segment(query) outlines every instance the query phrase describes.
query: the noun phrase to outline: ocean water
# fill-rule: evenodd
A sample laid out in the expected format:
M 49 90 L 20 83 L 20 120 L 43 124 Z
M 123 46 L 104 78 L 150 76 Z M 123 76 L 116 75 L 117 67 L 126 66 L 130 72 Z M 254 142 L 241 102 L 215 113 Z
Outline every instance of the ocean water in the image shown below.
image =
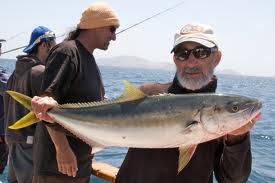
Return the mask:
M 252 163 L 252 170 L 248 182 L 251 183 L 275 183 L 275 112 L 275 78 L 267 77 L 240 76 L 226 75 L 218 75 L 218 92 L 244 95 L 257 98 L 263 102 L 262 119 L 258 121 L 251 131 L 252 155 L 253 158 Z M 145 82 L 168 82 L 172 80 L 174 75 L 174 71 L 153 70 L 137 69 L 125 69 L 113 67 L 100 67 L 106 91 L 108 98 L 114 98 L 120 95 L 123 90 L 123 85 L 122 80 L 127 80 L 136 85 L 137 86 Z M 127 151 L 127 148 L 108 148 L 96 154 L 95 159 L 112 165 L 118 167 L 120 166 Z M 8 61 L 0 61 L 1 66 L 7 68 L 9 75 L 14 67 L 14 62 Z M 92 183 L 102 183 L 106 182 L 92 176 Z M 6 182 L 7 171 L 5 171 L 3 175 L 0 175 L 0 180 Z

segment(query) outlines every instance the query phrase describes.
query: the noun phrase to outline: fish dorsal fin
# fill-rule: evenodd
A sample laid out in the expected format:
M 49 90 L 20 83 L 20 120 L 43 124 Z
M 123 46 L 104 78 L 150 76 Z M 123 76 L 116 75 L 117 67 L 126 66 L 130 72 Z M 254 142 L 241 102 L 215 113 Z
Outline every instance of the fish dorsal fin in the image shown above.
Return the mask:
M 113 100 L 105 100 L 97 102 L 83 103 L 69 103 L 57 106 L 59 107 L 57 108 L 69 108 L 86 107 L 92 107 L 105 105 L 112 104 L 120 103 L 137 100 L 141 99 L 146 97 L 146 96 L 141 90 L 134 86 L 129 82 L 125 80 L 123 82 L 125 87 L 124 90 L 123 94 L 119 97 Z
M 178 164 L 178 175 L 188 163 L 191 159 L 196 149 L 197 145 L 190 145 L 192 146 L 183 147 L 179 147 L 179 151 Z
M 146 97 L 146 95 L 139 89 L 131 84 L 129 81 L 125 80 L 123 81 L 124 85 L 124 91 L 122 95 L 115 100 L 118 102 L 123 102 L 137 100 L 141 99 Z

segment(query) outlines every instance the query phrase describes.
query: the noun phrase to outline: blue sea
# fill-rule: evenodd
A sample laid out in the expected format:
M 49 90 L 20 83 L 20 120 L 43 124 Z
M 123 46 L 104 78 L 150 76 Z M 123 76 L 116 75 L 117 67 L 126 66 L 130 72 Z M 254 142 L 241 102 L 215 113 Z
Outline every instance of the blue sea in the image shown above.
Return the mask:
M 248 183 L 275 183 L 275 78 L 267 77 L 262 77 L 227 75 L 218 75 L 218 92 L 244 95 L 257 98 L 263 102 L 262 119 L 257 122 L 251 132 L 252 154 L 253 158 L 252 171 Z M 114 98 L 120 95 L 123 90 L 122 80 L 127 80 L 138 86 L 139 85 L 145 82 L 167 82 L 172 80 L 174 75 L 174 71 L 152 70 L 127 68 L 108 67 L 100 67 L 106 91 L 108 98 Z M 109 148 L 95 155 L 95 159 L 112 165 L 118 167 L 120 166 L 127 151 L 127 148 Z M 8 70 L 8 74 L 10 74 L 14 67 L 14 62 L 8 61 L 0 61 L 1 66 L 2 66 Z M 106 182 L 93 177 L 92 178 L 92 183 L 102 183 Z M 7 171 L 2 175 L 0 175 L 0 180 L 6 182 Z

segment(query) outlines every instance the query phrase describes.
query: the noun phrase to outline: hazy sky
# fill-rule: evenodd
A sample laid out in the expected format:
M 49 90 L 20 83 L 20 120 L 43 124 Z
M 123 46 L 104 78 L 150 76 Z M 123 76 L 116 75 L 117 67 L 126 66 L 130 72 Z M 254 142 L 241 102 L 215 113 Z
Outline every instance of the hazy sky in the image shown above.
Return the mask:
M 146 22 L 123 33 L 117 36 L 117 41 L 111 43 L 108 51 L 95 51 L 96 58 L 117 56 L 124 55 L 138 56 L 156 62 L 172 62 L 171 50 L 175 31 L 190 22 L 198 22 L 211 25 L 216 33 L 223 55 L 222 60 L 218 68 L 219 70 L 228 69 L 232 69 L 244 74 L 250 75 L 275 76 L 275 60 L 273 57 L 275 50 L 275 0 L 231 0 L 227 1 L 217 0 L 186 0 L 183 5 Z M 7 1 L 1 0 L 0 11 L 1 20 L 0 29 L 0 38 L 8 39 L 8 41 L 3 47 L 3 51 L 28 44 L 31 31 L 37 26 L 42 25 L 48 27 L 60 35 L 68 31 L 77 24 L 82 11 L 94 1 L 88 0 L 11 0 Z M 121 20 L 121 30 L 170 7 L 182 1 L 180 0 L 138 0 L 134 1 L 118 0 L 109 0 L 108 3 L 117 10 Z M 22 53 L 22 50 L 3 55 L 2 58 L 15 58 L 15 56 Z

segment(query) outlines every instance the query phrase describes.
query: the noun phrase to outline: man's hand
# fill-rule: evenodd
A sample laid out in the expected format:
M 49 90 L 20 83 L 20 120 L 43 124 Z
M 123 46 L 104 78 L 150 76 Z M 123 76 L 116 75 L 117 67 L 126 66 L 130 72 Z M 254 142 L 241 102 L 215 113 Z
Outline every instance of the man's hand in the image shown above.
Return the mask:
M 55 130 L 50 127 L 46 126 L 46 127 L 53 142 L 56 150 L 56 158 L 58 167 L 58 171 L 66 175 L 75 177 L 77 173 L 78 168 L 77 165 L 77 160 L 75 155 L 71 148 L 66 136 L 66 135 L 60 132 Z
M 143 93 L 149 96 L 152 95 L 157 95 L 162 93 L 166 93 L 168 92 L 168 88 L 170 87 L 172 83 L 162 83 L 164 84 L 158 83 L 146 83 L 142 85 L 139 88 Z
M 250 122 L 238 129 L 228 134 L 228 135 L 239 136 L 237 135 L 242 135 L 246 133 L 253 127 L 257 120 L 259 120 L 261 117 L 261 113 L 260 113 L 254 117 Z
M 32 98 L 31 104 L 33 111 L 38 119 L 53 123 L 55 121 L 54 118 L 50 117 L 47 113 L 48 110 L 52 108 L 57 107 L 58 105 L 57 101 L 56 101 L 51 97 L 46 96 L 44 97 L 40 97 L 36 96 Z
M 226 136 L 225 135 L 226 144 L 229 145 L 233 145 L 241 142 L 242 141 L 243 141 L 247 134 L 254 125 L 258 119 L 259 120 L 261 117 L 261 113 L 260 113 L 254 117 L 250 122 L 238 129 L 231 132 Z
M 56 149 L 56 156 L 58 168 L 59 172 L 60 172 L 69 176 L 71 176 L 75 177 L 78 169 L 77 164 L 76 156 L 75 155 L 70 147 L 68 147 L 62 150 Z

